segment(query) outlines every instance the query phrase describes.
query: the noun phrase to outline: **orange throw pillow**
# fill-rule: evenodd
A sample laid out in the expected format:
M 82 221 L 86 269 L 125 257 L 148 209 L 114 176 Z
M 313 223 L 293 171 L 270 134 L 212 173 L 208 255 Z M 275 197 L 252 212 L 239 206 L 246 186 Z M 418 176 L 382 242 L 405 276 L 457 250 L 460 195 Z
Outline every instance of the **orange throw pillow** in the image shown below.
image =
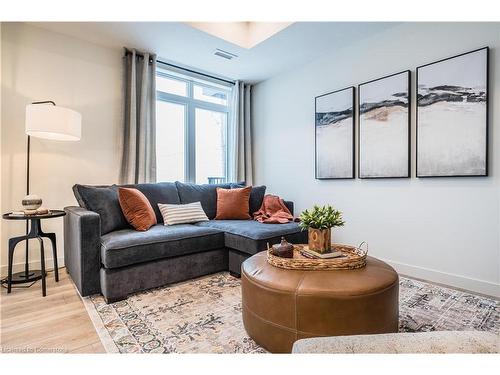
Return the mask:
M 128 223 L 138 231 L 146 231 L 153 225 L 157 224 L 156 216 L 150 203 L 144 194 L 138 190 L 133 188 L 118 188 L 119 203 L 123 213 Z
M 249 187 L 242 188 L 226 189 L 218 187 L 217 189 L 217 210 L 215 220 L 229 220 L 233 219 L 242 220 L 247 220 L 251 219 L 249 212 L 249 199 L 252 187 L 248 186 Z

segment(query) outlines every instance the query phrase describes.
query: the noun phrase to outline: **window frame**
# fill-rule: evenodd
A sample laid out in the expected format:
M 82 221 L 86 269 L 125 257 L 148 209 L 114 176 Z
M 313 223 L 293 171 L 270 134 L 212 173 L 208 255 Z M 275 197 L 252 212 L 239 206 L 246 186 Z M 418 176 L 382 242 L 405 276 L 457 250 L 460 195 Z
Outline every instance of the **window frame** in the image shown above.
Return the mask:
M 156 100 L 183 105 L 185 111 L 184 122 L 184 182 L 196 183 L 196 110 L 197 108 L 226 114 L 226 118 L 225 145 L 226 143 L 224 179 L 227 181 L 228 175 L 228 164 L 229 158 L 228 151 L 230 111 L 230 98 L 233 85 L 218 83 L 209 84 L 212 81 L 205 81 L 199 78 L 183 73 L 178 75 L 171 73 L 169 69 L 164 67 L 159 67 L 156 72 L 156 76 L 185 82 L 187 86 L 187 95 L 183 96 L 156 90 Z M 194 99 L 194 85 L 220 89 L 227 92 L 227 105 L 218 104 L 204 101 L 198 99 Z

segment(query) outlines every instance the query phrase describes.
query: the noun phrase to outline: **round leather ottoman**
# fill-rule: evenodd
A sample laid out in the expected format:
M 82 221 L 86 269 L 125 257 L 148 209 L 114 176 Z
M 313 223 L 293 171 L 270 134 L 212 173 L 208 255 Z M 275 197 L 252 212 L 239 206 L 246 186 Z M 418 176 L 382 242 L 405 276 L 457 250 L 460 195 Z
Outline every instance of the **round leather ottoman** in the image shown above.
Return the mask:
M 268 264 L 265 251 L 248 258 L 242 265 L 241 277 L 243 322 L 248 335 L 265 349 L 274 353 L 290 353 L 295 340 L 304 338 L 343 335 L 389 333 L 398 331 L 398 315 L 399 309 L 398 294 L 399 290 L 398 275 L 390 265 L 372 257 L 367 257 L 367 267 L 354 270 L 328 271 L 302 271 L 281 269 Z

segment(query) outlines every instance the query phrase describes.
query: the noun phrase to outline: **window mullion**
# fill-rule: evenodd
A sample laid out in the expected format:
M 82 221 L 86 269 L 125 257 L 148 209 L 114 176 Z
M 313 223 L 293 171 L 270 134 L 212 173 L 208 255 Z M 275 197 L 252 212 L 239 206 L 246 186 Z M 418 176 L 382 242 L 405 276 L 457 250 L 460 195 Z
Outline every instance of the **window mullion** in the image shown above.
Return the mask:
M 224 161 L 225 159 L 224 166 L 225 182 L 230 182 L 229 179 L 229 148 L 229 115 L 230 114 L 226 113 L 224 114 L 225 118 L 224 134 L 225 138 L 225 150 Z
M 189 133 L 189 108 L 188 103 L 184 103 L 184 114 L 185 112 L 184 119 L 184 182 L 189 182 L 189 156 L 188 158 L 189 152 L 189 141 L 188 137 Z
M 186 158 L 187 162 L 186 164 L 188 169 L 187 174 L 187 181 L 194 183 L 196 178 L 196 161 L 195 124 L 195 108 L 194 104 L 192 100 L 193 94 L 193 86 L 192 82 L 189 82 L 188 87 L 188 114 L 187 135 L 186 137 L 188 144 L 186 148 L 187 153 Z

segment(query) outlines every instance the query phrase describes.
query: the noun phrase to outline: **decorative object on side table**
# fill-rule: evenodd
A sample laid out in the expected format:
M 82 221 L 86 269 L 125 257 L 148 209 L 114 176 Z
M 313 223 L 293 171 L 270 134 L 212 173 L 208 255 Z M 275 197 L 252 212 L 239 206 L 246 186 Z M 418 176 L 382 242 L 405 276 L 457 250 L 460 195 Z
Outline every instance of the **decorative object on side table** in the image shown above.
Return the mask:
M 310 210 L 304 210 L 299 217 L 300 221 L 299 225 L 302 230 L 308 229 L 308 244 L 310 250 L 320 253 L 331 252 L 331 228 L 336 227 L 343 226 L 345 222 L 343 220 L 341 212 L 328 205 L 321 207 L 316 205 Z
M 42 199 L 37 196 L 37 195 L 33 194 L 29 194 L 23 198 L 22 203 L 23 209 L 25 214 L 29 215 L 30 214 L 36 214 L 37 210 L 41 207 L 42 203 Z

